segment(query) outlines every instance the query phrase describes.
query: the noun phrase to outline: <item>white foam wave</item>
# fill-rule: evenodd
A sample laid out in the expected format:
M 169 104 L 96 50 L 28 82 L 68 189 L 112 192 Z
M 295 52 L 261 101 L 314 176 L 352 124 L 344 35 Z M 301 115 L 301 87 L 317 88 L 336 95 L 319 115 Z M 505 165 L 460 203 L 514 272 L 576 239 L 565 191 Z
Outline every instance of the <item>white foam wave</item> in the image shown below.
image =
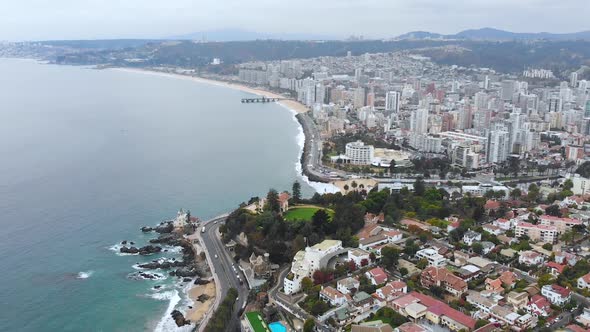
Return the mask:
M 330 183 L 326 183 L 311 181 L 309 179 L 304 173 L 303 175 L 301 160 L 301 156 L 304 151 L 305 143 L 305 133 L 302 126 L 296 118 L 297 112 L 291 109 L 284 105 L 280 105 L 290 111 L 293 116 L 292 119 L 296 122 L 298 129 L 298 133 L 295 139 L 299 147 L 298 158 L 295 164 L 295 168 L 297 173 L 302 180 L 315 190 L 318 194 L 331 193 L 335 193 L 339 192 L 339 188 Z
M 88 271 L 83 271 L 78 273 L 77 278 L 80 279 L 87 279 L 91 277 L 93 275 L 94 271 L 90 270 Z
M 168 250 L 164 253 L 169 253 L 178 254 L 182 253 L 182 250 L 183 248 L 179 246 L 165 246 L 163 247 L 162 248 L 162 252 L 164 252 L 164 250 Z
M 160 293 L 155 293 L 148 296 L 158 300 L 164 301 L 168 299 L 169 303 L 164 314 L 156 326 L 155 329 L 156 332 L 181 331 L 181 332 L 188 331 L 192 331 L 192 326 L 188 325 L 180 328 L 179 329 L 171 316 L 172 312 L 181 300 L 178 290 L 169 291 Z

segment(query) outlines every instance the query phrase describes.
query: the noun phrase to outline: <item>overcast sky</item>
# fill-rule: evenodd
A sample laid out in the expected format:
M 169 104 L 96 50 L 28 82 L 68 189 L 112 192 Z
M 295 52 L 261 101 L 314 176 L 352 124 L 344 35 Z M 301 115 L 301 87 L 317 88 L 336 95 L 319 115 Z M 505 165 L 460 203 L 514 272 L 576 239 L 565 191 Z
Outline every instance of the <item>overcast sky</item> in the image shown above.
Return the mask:
M 370 37 L 392 37 L 409 31 L 422 30 L 444 33 L 455 33 L 468 28 L 492 27 L 519 32 L 572 32 L 590 29 L 590 0 L 216 0 L 212 1 L 194 0 L 0 0 L 0 40 L 85 39 L 110 38 L 155 38 L 201 31 L 232 28 L 269 33 L 303 33 L 344 37 L 354 34 Z

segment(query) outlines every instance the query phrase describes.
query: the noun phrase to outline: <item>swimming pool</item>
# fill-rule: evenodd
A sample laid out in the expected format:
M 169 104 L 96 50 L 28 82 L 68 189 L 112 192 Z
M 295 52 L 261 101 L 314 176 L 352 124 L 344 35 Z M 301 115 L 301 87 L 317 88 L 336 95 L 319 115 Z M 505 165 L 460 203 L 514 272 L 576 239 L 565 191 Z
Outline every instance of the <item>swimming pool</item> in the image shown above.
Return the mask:
M 271 331 L 272 332 L 286 332 L 287 330 L 285 326 L 282 323 L 278 322 L 273 322 L 268 325 Z

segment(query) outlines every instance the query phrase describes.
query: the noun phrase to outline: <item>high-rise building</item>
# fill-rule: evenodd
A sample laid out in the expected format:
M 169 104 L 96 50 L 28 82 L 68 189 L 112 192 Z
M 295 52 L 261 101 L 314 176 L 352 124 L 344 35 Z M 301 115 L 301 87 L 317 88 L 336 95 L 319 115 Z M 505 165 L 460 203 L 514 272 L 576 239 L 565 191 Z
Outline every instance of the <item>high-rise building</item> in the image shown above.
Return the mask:
M 365 89 L 361 87 L 354 89 L 354 107 L 357 108 L 364 107 L 365 105 Z
M 410 125 L 412 134 L 423 134 L 427 133 L 428 129 L 428 109 L 420 108 L 412 112 L 410 121 Z
M 390 111 L 394 113 L 398 113 L 400 109 L 400 98 L 401 96 L 399 92 L 395 91 L 388 91 L 386 95 L 385 107 L 386 111 Z
M 489 135 L 488 144 L 489 144 L 487 152 L 488 152 L 487 160 L 491 163 L 501 163 L 508 159 L 508 157 L 510 150 L 510 136 L 508 132 L 504 130 L 492 130 Z
M 511 80 L 504 80 L 506 81 L 502 81 L 501 93 L 501 97 L 503 101 L 508 101 L 512 100 L 513 95 L 515 91 L 515 85 L 516 85 L 515 81 Z
M 490 87 L 490 80 L 488 75 L 486 75 L 483 82 L 483 89 L 488 90 Z
M 572 72 L 570 75 L 570 85 L 572 88 L 576 88 L 578 84 L 578 73 L 576 72 Z

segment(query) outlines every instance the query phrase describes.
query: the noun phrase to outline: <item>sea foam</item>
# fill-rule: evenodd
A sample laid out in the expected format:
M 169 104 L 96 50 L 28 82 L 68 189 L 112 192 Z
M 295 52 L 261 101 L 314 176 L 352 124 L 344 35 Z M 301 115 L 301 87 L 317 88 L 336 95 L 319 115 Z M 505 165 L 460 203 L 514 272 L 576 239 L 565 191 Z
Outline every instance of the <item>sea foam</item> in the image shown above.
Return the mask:
M 193 327 L 189 325 L 179 328 L 174 321 L 171 316 L 172 312 L 181 300 L 178 290 L 174 290 L 172 291 L 163 292 L 149 295 L 152 298 L 162 301 L 168 300 L 169 303 L 164 314 L 156 326 L 155 329 L 156 332 L 180 331 L 182 332 L 187 331 L 191 331 Z
M 91 277 L 93 275 L 94 271 L 90 270 L 91 271 L 83 271 L 78 273 L 77 278 L 80 279 L 87 279 Z
M 297 123 L 298 133 L 295 139 L 299 147 L 298 159 L 295 165 L 296 172 L 300 176 L 302 180 L 315 190 L 318 194 L 331 193 L 335 193 L 339 192 L 339 188 L 330 183 L 325 183 L 310 181 L 308 177 L 303 173 L 302 169 L 301 158 L 300 158 L 304 151 L 305 143 L 305 133 L 302 126 L 296 118 L 297 112 L 291 109 L 284 105 L 280 105 L 290 111 L 293 116 L 292 119 Z

